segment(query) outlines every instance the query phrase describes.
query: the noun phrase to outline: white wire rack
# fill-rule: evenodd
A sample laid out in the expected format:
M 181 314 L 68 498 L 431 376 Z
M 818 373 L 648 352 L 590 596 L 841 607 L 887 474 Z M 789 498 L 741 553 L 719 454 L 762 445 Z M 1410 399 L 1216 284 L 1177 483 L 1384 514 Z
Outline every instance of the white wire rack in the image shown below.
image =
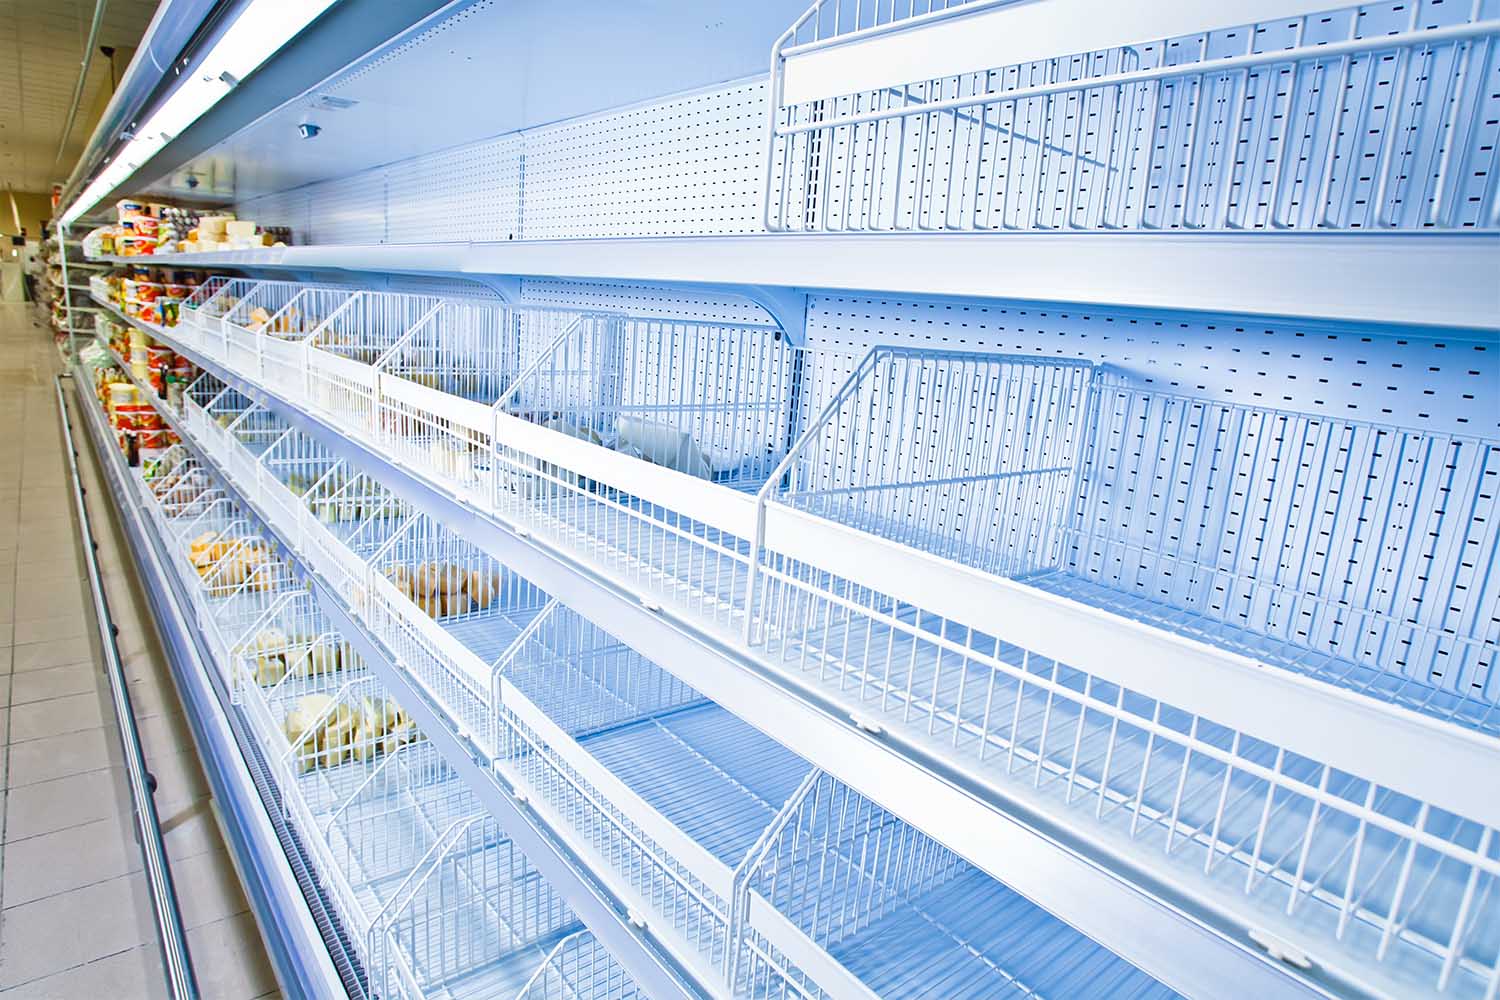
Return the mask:
M 476 802 L 467 787 L 428 743 L 414 744 L 384 758 L 323 824 L 328 879 L 375 995 L 383 997 L 425 997 L 514 996 L 524 988 L 557 942 L 580 927 L 571 910 Z
M 840 354 L 796 348 L 769 328 L 617 319 L 575 327 L 543 354 L 503 397 L 497 423 L 495 511 L 553 543 L 584 554 L 637 591 L 666 598 L 725 628 L 743 627 L 756 505 L 750 496 L 785 454 L 805 419 L 842 380 L 849 360 Z
M 628 977 L 624 975 L 613 958 L 591 933 L 584 931 L 568 935 L 554 947 L 516 996 L 516 1000 L 541 1000 L 561 996 L 591 997 L 600 1000 L 644 1000 L 644 995 Z
M 224 341 L 223 356 L 224 362 L 239 371 L 260 375 L 261 334 L 273 329 L 290 334 L 305 332 L 300 312 L 292 305 L 292 300 L 301 296 L 309 287 L 293 281 L 261 281 L 245 291 L 236 304 L 223 315 L 221 330 Z
M 1254 24 L 1223 24 L 1210 8 L 1162 7 L 1123 19 L 1090 0 L 1039 7 L 1000 0 L 934 7 L 819 0 L 773 46 L 765 223 L 770 230 L 833 231 L 1492 229 L 1500 224 L 1496 169 L 1500 9 L 1492 0 L 1387 2 L 1276 17 Z
M 569 324 L 500 398 L 500 407 L 507 413 L 581 440 L 598 444 L 675 471 L 729 485 L 760 484 L 790 444 L 804 351 L 797 349 L 774 327 L 583 314 L 579 323 Z
M 275 384 L 298 383 L 305 379 L 306 343 L 323 324 L 359 293 L 355 289 L 299 286 L 294 296 L 279 310 L 255 329 L 254 344 L 260 356 L 262 377 Z
M 305 396 L 310 406 L 343 423 L 367 432 L 374 430 L 377 362 L 403 337 L 437 310 L 442 301 L 432 296 L 401 293 L 361 291 L 319 325 L 306 343 Z
M 207 335 L 222 328 L 223 315 L 239 303 L 241 297 L 255 285 L 255 281 L 244 277 L 226 277 L 221 274 L 210 274 L 183 302 L 178 313 L 177 336 L 191 337 L 206 347 L 214 338 Z
M 881 347 L 870 352 L 801 439 L 760 493 L 834 523 L 894 540 L 1001 575 L 1014 576 L 1057 565 L 1080 483 L 1096 377 L 1095 367 L 1088 363 Z
M 980 0 L 887 0 L 883 2 L 859 0 L 819 0 L 802 13 L 784 35 L 784 49 L 843 36 L 961 7 Z
M 222 464 L 239 484 L 253 484 L 257 481 L 262 459 L 273 445 L 287 432 L 289 424 L 272 410 L 257 404 L 242 412 L 227 428 L 225 452 L 218 456 Z
M 369 561 L 412 514 L 409 506 L 389 491 L 375 479 L 363 473 L 352 473 L 340 464 L 318 484 L 306 502 L 301 515 L 305 553 L 316 572 L 330 584 L 348 606 L 362 609 L 368 599 Z
M 1172 630 L 1253 654 L 1270 663 L 1500 736 L 1500 676 L 1495 669 L 1500 631 L 1500 582 L 1486 571 L 1500 552 L 1492 486 L 1500 477 L 1500 442 L 1136 391 L 1114 379 L 1101 383 L 1067 553 L 1031 583 Z M 1147 469 L 1159 486 L 1146 497 L 1138 489 Z
M 991 996 L 1017 982 L 1005 963 L 1018 960 L 992 949 L 977 959 L 958 915 L 976 895 L 993 904 L 991 924 L 1063 940 L 1073 933 L 968 868 L 913 828 L 871 807 L 779 745 L 751 729 L 569 608 L 553 602 L 516 638 L 503 626 L 488 633 L 474 620 L 462 632 L 469 650 L 507 649 L 494 663 L 498 766 L 552 822 L 572 833 L 573 846 L 618 876 L 646 912 L 657 913 L 709 981 L 723 976 L 731 994 L 754 996 L 876 996 L 795 920 L 832 910 L 843 920 L 836 935 L 812 928 L 860 957 L 866 972 L 893 985 L 880 996 L 920 995 L 937 983 L 963 982 L 969 996 Z M 940 910 L 947 921 L 927 936 L 929 971 L 941 966 L 934 979 L 902 974 L 899 965 L 878 960 L 885 948 L 858 934 L 898 909 L 907 921 L 921 923 Z M 806 840 L 801 826 L 789 832 L 788 824 L 813 807 L 841 818 L 851 844 L 811 848 L 798 873 L 768 858 L 775 845 Z M 1092 972 L 1129 987 L 1125 995 L 1170 995 L 1155 982 L 1094 945 L 1080 945 Z M 862 898 L 852 897 L 843 871 L 827 869 L 824 850 L 855 859 L 878 859 Z M 751 894 L 749 876 L 768 870 L 784 876 L 789 913 Z M 967 873 L 963 900 L 941 897 L 941 866 Z M 751 957 L 775 954 L 777 964 L 751 968 Z M 825 821 L 801 824 L 826 837 Z M 1083 962 L 1073 942 L 1058 948 Z M 892 920 L 893 938 L 911 929 Z M 730 958 L 742 949 L 746 960 L 730 968 Z
M 214 419 L 208 415 L 208 407 L 227 388 L 227 384 L 214 375 L 206 371 L 200 373 L 182 394 L 182 419 L 188 433 L 197 441 L 204 442 L 213 432 L 209 429 Z
M 197 439 L 211 460 L 216 460 L 223 467 L 229 462 L 227 457 L 235 442 L 229 432 L 229 427 L 258 405 L 243 392 L 234 386 L 224 386 L 218 393 L 207 399 L 203 406 L 201 418 L 195 415 L 189 417 L 193 422 L 187 425 L 191 430 L 195 427 L 201 429 L 202 433 Z M 201 388 L 203 394 L 194 399 L 194 404 L 203 399 L 212 387 L 212 383 L 205 383 Z M 184 405 L 185 416 L 192 414 L 192 408 L 186 399 Z
M 432 470 L 453 493 L 488 502 L 491 486 L 495 404 L 542 348 L 555 342 L 565 329 L 581 320 L 577 314 L 559 311 L 507 309 L 487 301 L 450 300 L 429 314 L 388 350 L 376 366 L 379 379 L 372 424 L 398 460 Z
M 304 514 L 314 503 L 320 503 L 323 510 L 338 511 L 327 502 L 345 483 L 344 467 L 328 448 L 316 439 L 290 427 L 282 430 L 258 456 L 254 466 L 254 477 L 247 488 L 261 503 L 261 509 L 299 551 L 307 551 Z
M 727 956 L 734 864 L 769 821 L 807 765 L 716 708 L 712 714 L 724 724 L 695 746 L 678 734 L 671 718 L 658 722 L 654 717 L 706 702 L 697 692 L 563 605 L 553 603 L 494 662 L 493 734 L 488 744 L 503 771 L 624 886 L 644 912 L 656 913 L 708 981 L 717 980 Z M 591 735 L 602 742 L 603 754 L 594 752 Z
M 240 691 L 239 703 L 280 794 L 283 808 L 311 851 L 320 882 L 339 915 L 367 978 L 366 996 L 384 998 L 635 998 L 636 986 L 474 798 L 468 787 L 416 730 L 327 620 L 310 591 L 283 579 L 276 588 L 222 588 L 220 567 L 256 527 L 218 490 L 188 452 L 180 446 L 168 451 L 142 492 L 147 507 L 171 543 L 188 555 L 213 542 L 225 543 L 201 574 L 178 565 L 205 611 L 225 653 L 221 663 Z M 302 465 L 280 463 L 269 454 L 271 468 L 299 470 Z
M 1416 561 L 1437 595 L 1463 591 L 1494 548 L 1492 445 L 1105 388 L 1094 376 L 1090 393 L 1046 393 L 1056 412 L 1029 402 L 1023 412 L 1046 414 L 1047 438 L 1025 441 L 1012 465 L 988 448 L 987 414 L 998 411 L 968 385 L 1002 378 L 1003 358 L 968 375 L 941 355 L 877 351 L 765 488 L 769 501 L 954 558 L 1246 656 L 1239 678 L 1267 664 L 1350 687 L 1389 703 L 1490 732 L 1494 701 L 1482 693 L 1494 654 L 1493 596 L 1480 587 L 1428 610 L 1391 582 Z M 818 545 L 773 547 L 754 604 L 768 654 L 974 769 L 1029 782 L 1038 797 L 1186 876 L 1240 892 L 1362 956 L 1415 970 L 1426 983 L 1467 993 L 1495 989 L 1500 941 L 1493 932 L 1499 867 L 1493 827 L 1423 798 L 1446 791 L 1408 767 L 1353 758 L 1335 767 L 1310 750 L 1303 734 L 1282 729 L 1302 751 L 1256 732 L 1275 720 L 1244 705 L 1247 730 L 1170 704 L 1195 692 L 1187 679 L 1134 687 L 1095 676 L 1128 656 L 1126 644 L 1088 647 L 1083 617 L 1065 609 L 1087 662 L 1037 652 L 1039 630 L 1003 616 L 1004 596 L 972 616 L 949 614 L 907 588 L 867 585 L 872 573 L 839 574 Z M 976 504 L 981 529 L 970 533 L 962 497 L 937 478 L 889 529 L 891 507 L 871 496 L 906 488 L 905 467 L 886 456 L 916 454 L 950 470 L 958 457 L 986 457 L 971 473 L 1053 468 L 1067 456 L 1071 510 L 1028 526 L 1016 540 L 990 532 L 1026 517 L 990 523 L 992 503 Z M 1410 727 L 1399 711 L 1385 710 L 1381 734 L 1395 744 Z M 1434 690 L 1426 675 L 1459 667 L 1456 689 Z M 959 437 L 912 438 L 925 427 L 964 427 Z M 917 417 L 898 415 L 921 385 Z M 1335 664 L 1354 649 L 1363 662 Z M 1472 516 L 1444 517 L 1455 505 Z
M 862 996 L 963 998 L 1064 996 L 1169 997 L 1175 994 L 980 873 L 918 831 L 820 771 L 813 773 L 799 787 L 741 868 L 742 890 L 735 919 L 744 930 L 735 958 L 736 984 L 741 995 L 785 998 Z M 796 931 L 828 958 L 817 965 L 785 947 Z
M 555 894 L 487 813 L 480 813 L 453 824 L 441 834 L 423 862 L 381 912 L 370 932 L 374 969 L 380 974 L 381 996 L 398 995 L 393 986 L 399 982 L 402 994 L 418 997 L 516 996 L 543 973 L 560 939 L 583 933 L 565 902 Z M 621 969 L 607 958 L 606 979 L 622 989 L 630 982 Z M 572 996 L 578 985 L 564 981 L 555 995 Z
M 179 443 L 168 448 L 159 459 L 154 474 L 144 480 L 145 489 L 152 499 L 152 509 L 160 509 L 164 518 L 174 519 L 196 516 L 221 495 L 212 488 L 211 478 L 186 446 Z
M 208 486 L 203 497 L 215 497 L 206 503 L 195 502 L 196 513 L 172 513 L 163 507 L 155 508 L 165 538 L 174 538 L 184 564 L 193 568 L 199 583 L 189 591 L 199 625 L 218 665 L 230 664 L 237 641 L 287 593 L 302 587 L 292 567 L 268 545 L 260 524 L 239 512 L 232 500 Z M 226 683 L 233 684 L 233 676 L 225 676 Z
M 491 664 L 542 610 L 550 599 L 539 588 L 507 569 L 493 557 L 428 515 L 415 515 L 404 522 L 370 560 L 367 602 L 357 610 L 398 661 L 453 721 L 460 735 L 479 744 L 492 733 Z M 466 648 L 465 639 L 472 635 L 483 637 L 477 654 Z
M 284 810 L 303 830 L 316 831 L 316 823 L 352 792 L 364 775 L 386 751 L 387 729 L 395 731 L 400 709 L 387 700 L 347 642 L 330 627 L 312 595 L 304 590 L 283 594 L 233 643 L 231 669 L 238 701 L 280 790 Z M 397 734 L 390 749 L 415 740 L 415 730 Z M 350 762 L 367 766 L 345 768 Z

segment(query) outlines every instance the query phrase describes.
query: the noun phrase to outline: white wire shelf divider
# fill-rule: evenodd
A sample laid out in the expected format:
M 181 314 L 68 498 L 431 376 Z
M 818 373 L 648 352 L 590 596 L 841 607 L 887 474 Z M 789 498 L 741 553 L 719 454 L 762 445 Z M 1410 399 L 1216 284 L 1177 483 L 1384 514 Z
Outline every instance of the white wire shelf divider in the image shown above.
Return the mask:
M 778 232 L 947 232 L 1157 230 L 1493 230 L 1500 226 L 1496 155 L 1500 10 L 1491 0 L 1396 2 L 1341 7 L 1296 0 L 1268 4 L 1160 5 L 1128 10 L 1097 0 L 1020 5 L 1000 0 L 934 7 L 817 0 L 772 47 L 765 226 Z
M 221 329 L 224 339 L 224 361 L 238 370 L 263 374 L 260 367 L 264 341 L 273 331 L 294 334 L 302 329 L 302 313 L 292 301 L 303 295 L 304 291 L 318 291 L 295 281 L 261 281 L 244 291 L 239 300 L 223 315 Z
M 227 385 L 211 398 L 207 398 L 202 407 L 202 419 L 197 416 L 187 417 L 203 395 L 194 398 L 191 406 L 185 399 L 184 406 L 185 419 L 190 419 L 206 433 L 198 441 L 208 457 L 226 465 L 232 444 L 229 428 L 245 414 L 255 409 L 258 405 L 238 387 Z M 210 389 L 211 383 L 201 387 L 205 394 Z
M 206 330 L 210 323 L 222 318 L 223 313 L 234 305 L 227 297 L 220 297 L 219 293 L 232 281 L 237 280 L 223 275 L 213 274 L 207 276 L 179 306 L 179 325 L 184 329 Z
M 217 360 L 226 362 L 228 350 L 225 329 L 231 315 L 237 310 L 244 299 L 253 294 L 261 283 L 260 279 L 240 278 L 226 278 L 219 282 L 205 281 L 197 293 L 185 300 L 179 311 L 179 325 L 185 333 L 194 333 L 200 337 L 205 352 Z
M 1483 610 L 1495 595 L 1473 574 L 1494 552 L 1493 442 L 1425 437 L 1398 428 L 1295 417 L 1253 407 L 1197 407 L 1121 385 L 1108 369 L 1039 360 L 880 349 L 861 361 L 787 346 L 765 330 L 695 331 L 692 348 L 738 390 L 731 400 L 698 395 L 689 365 L 659 366 L 658 329 L 608 318 L 569 325 L 496 403 L 491 517 L 743 646 L 844 707 L 862 727 L 930 753 L 983 785 L 1001 787 L 1088 848 L 1230 911 L 1271 947 L 1343 969 L 1482 994 L 1497 978 L 1491 887 L 1500 874 L 1488 723 L 1494 635 Z M 1416 608 L 1331 598 L 1345 563 L 1315 574 L 1214 555 L 1175 538 L 1184 505 L 1222 536 L 1239 521 L 1264 551 L 1257 523 L 1288 524 L 1311 552 L 1324 533 L 1352 540 L 1381 505 L 1418 527 L 1415 511 L 1449 510 L 1431 544 L 1412 534 L 1384 576 L 1430 561 L 1460 609 L 1448 618 L 1437 603 L 1401 633 L 1422 639 L 1399 659 L 1344 626 L 1298 633 L 1307 612 L 1392 625 Z M 440 628 L 426 636 L 434 685 L 455 683 L 449 703 L 475 732 L 484 671 L 448 669 L 462 653 Z M 1451 477 L 1441 491 L 1460 500 L 1433 508 L 1432 479 L 1396 464 L 1372 486 L 1364 478 L 1395 444 Z M 391 445 L 371 429 L 376 399 L 332 424 L 384 455 Z M 1121 576 L 1116 558 L 1096 560 L 1099 545 L 1150 557 Z M 620 419 L 647 412 L 658 426 L 621 441 Z M 1352 494 L 1330 503 L 1325 469 L 1341 469 Z M 444 476 L 413 461 L 402 466 L 444 491 Z M 1268 623 L 1260 634 L 1235 623 L 1247 608 Z M 997 503 L 1014 516 L 984 519 Z
M 220 457 L 226 462 L 228 472 L 241 482 L 254 482 L 261 465 L 260 458 L 278 442 L 289 429 L 289 424 L 272 410 L 257 403 L 241 414 L 226 428 L 228 445 Z
M 370 421 L 397 460 L 431 468 L 441 476 L 450 492 L 476 500 L 487 499 L 496 403 L 528 363 L 568 327 L 583 320 L 576 312 L 498 309 L 492 302 L 449 300 L 425 316 L 384 353 L 375 367 L 380 390 L 371 399 Z
M 210 372 L 204 371 L 184 390 L 182 401 L 182 414 L 183 424 L 194 439 L 201 444 L 214 432 L 210 428 L 216 418 L 209 415 L 208 409 L 216 398 L 229 388 L 228 384 Z

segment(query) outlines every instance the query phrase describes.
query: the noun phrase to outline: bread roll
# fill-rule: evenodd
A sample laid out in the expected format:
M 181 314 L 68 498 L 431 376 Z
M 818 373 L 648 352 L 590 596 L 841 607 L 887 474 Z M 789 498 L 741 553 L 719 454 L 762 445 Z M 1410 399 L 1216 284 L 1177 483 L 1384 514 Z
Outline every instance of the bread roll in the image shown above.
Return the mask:
M 493 573 L 487 574 L 480 570 L 474 570 L 469 573 L 465 591 L 478 609 L 487 609 L 494 603 L 498 596 L 500 584 L 499 573 Z

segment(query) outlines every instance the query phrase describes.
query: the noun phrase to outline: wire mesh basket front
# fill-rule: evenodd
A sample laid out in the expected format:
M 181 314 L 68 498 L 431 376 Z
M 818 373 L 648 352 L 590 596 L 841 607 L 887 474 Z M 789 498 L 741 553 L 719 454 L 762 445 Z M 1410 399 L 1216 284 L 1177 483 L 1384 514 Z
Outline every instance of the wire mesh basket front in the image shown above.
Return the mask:
M 307 404 L 340 425 L 368 437 L 372 436 L 377 424 L 375 397 L 376 363 L 405 336 L 439 308 L 442 300 L 435 297 L 405 293 L 361 291 L 328 316 L 307 342 Z
M 293 300 L 299 296 L 306 286 L 292 281 L 262 281 L 246 291 L 233 308 L 225 313 L 222 321 L 225 363 L 233 369 L 259 377 L 263 375 L 260 365 L 261 353 L 260 341 L 264 332 L 274 330 L 290 333 L 303 328 L 300 313 L 289 309 Z
M 443 706 L 465 736 L 480 741 L 492 731 L 492 663 L 548 602 L 547 595 L 470 542 L 426 514 L 411 517 L 372 558 L 368 598 L 364 613 L 367 624 L 433 699 Z
M 541 346 L 552 342 L 567 324 L 576 321 L 576 314 L 528 309 L 509 309 L 485 300 L 449 300 L 394 344 L 377 366 L 381 375 L 377 425 L 381 442 L 401 460 L 428 472 L 455 492 L 483 503 L 491 500 L 494 417 L 492 409 Z

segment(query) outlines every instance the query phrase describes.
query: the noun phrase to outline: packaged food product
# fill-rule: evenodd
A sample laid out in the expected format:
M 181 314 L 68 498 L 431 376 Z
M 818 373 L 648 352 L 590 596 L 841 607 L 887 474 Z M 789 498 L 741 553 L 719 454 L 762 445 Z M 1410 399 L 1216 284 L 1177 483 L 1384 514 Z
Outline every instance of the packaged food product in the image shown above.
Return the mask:
M 112 382 L 108 384 L 109 400 L 109 406 L 112 411 L 120 405 L 131 405 L 140 403 L 138 389 L 129 382 Z

